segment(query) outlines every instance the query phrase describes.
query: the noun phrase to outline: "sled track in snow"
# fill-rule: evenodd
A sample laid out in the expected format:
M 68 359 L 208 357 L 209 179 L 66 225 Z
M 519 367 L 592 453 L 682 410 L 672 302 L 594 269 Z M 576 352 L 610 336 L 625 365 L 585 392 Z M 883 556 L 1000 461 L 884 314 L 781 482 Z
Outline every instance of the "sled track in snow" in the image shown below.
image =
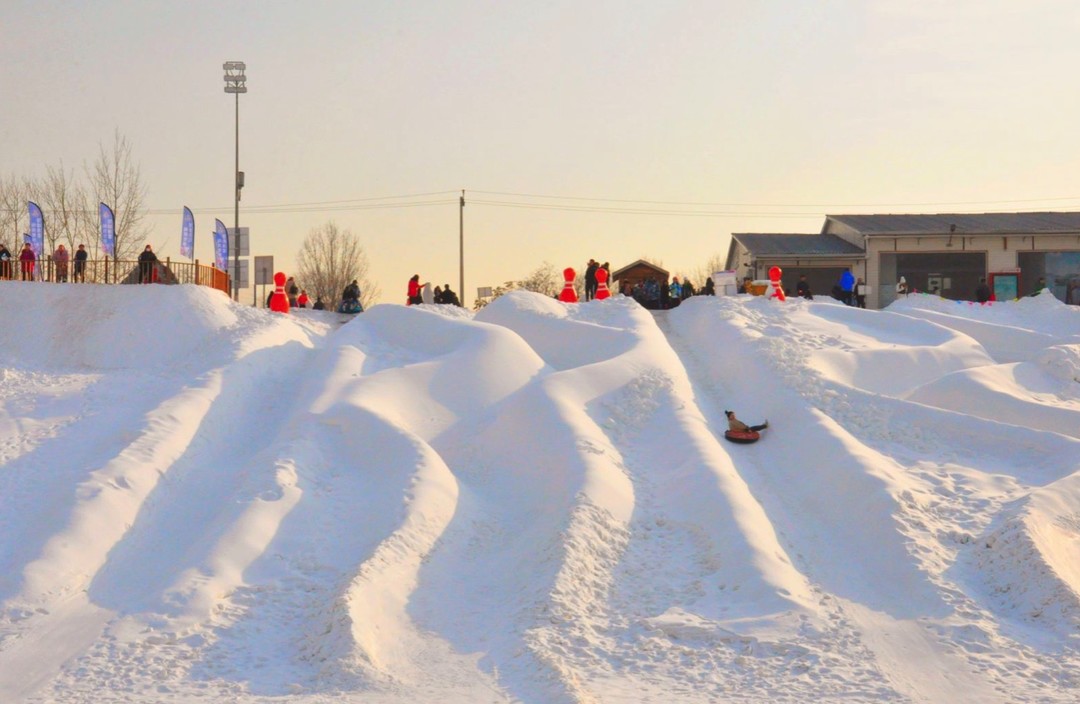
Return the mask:
M 295 482 L 288 465 L 291 406 L 303 384 L 302 370 L 312 351 L 297 343 L 257 350 L 203 376 L 199 386 L 209 392 L 195 424 L 187 417 L 185 426 L 197 428 L 193 435 L 174 440 L 184 451 L 162 471 L 161 478 L 145 498 L 128 530 L 110 551 L 108 560 L 90 582 L 87 594 L 95 605 L 116 613 L 92 648 L 66 667 L 70 674 L 55 681 L 53 690 L 95 701 L 102 691 L 129 691 L 132 696 L 154 692 L 162 678 L 189 677 L 214 644 L 230 631 L 229 613 L 236 608 L 243 572 L 263 556 L 266 545 L 295 499 Z M 224 681 L 195 684 L 193 691 L 224 696 L 237 693 L 237 685 Z M 227 545 L 238 532 L 252 531 L 240 552 Z M 190 534 L 198 526 L 196 541 L 176 541 L 172 536 Z M 216 654 L 225 660 L 243 658 L 243 650 Z
M 1023 629 L 989 605 L 984 589 L 957 571 L 957 565 L 968 564 L 979 547 L 979 534 L 992 530 L 995 515 L 1025 490 L 1017 484 L 985 492 L 982 471 L 1021 469 L 1020 477 L 1044 481 L 1074 470 L 1037 460 L 1062 456 L 1061 436 L 1047 437 L 1051 446 L 1034 455 L 1030 467 L 1008 468 L 997 459 L 1015 455 L 1015 446 L 1008 436 L 969 426 L 986 422 L 942 412 L 939 424 L 920 428 L 905 422 L 905 401 L 846 387 L 826 380 L 807 366 L 808 350 L 829 348 L 833 341 L 804 331 L 787 317 L 803 311 L 762 315 L 751 309 L 714 318 L 708 337 L 717 342 L 706 364 L 663 319 L 661 324 L 695 379 L 695 386 L 708 398 L 727 364 L 740 366 L 721 389 L 732 398 L 748 399 L 773 420 L 770 435 L 748 452 L 739 452 L 736 463 L 778 526 L 798 564 L 840 608 L 835 618 L 850 630 L 902 696 L 919 696 L 920 678 L 939 689 L 955 686 L 932 673 L 896 670 L 901 659 L 877 633 L 886 632 L 935 658 L 951 663 L 948 679 L 961 684 L 956 696 L 979 690 L 986 701 L 1027 701 L 1022 693 L 1056 702 L 1045 681 L 1070 681 L 1071 659 L 1044 652 L 1044 644 L 1025 642 Z M 821 513 L 809 523 L 799 517 L 814 489 L 798 476 L 813 473 L 817 455 L 805 426 L 816 423 L 815 412 L 831 420 L 821 429 L 833 435 L 832 420 L 864 448 L 853 453 L 875 459 L 866 466 L 873 474 L 882 470 L 875 508 L 888 513 L 868 517 L 872 523 L 889 514 L 896 525 L 894 536 L 881 536 L 895 545 L 896 557 L 919 586 L 912 592 L 914 608 L 907 614 L 894 612 L 890 618 L 872 617 L 865 605 L 897 603 L 892 597 L 875 597 L 872 579 L 856 590 L 858 582 L 832 573 L 842 562 L 806 541 L 828 524 Z M 985 654 L 1006 645 L 1023 653 L 1020 662 L 1001 666 Z M 802 453 L 777 443 L 787 423 L 798 423 Z M 842 551 L 849 563 L 872 557 L 871 544 L 860 550 L 853 546 Z M 997 438 L 1000 448 L 962 442 L 965 436 Z M 851 507 L 865 512 L 867 497 L 853 494 Z M 836 471 L 824 466 L 819 481 L 829 481 Z M 719 405 L 735 405 L 726 400 L 713 405 L 713 418 L 721 418 Z M 838 524 L 828 542 L 845 539 Z M 737 319 L 738 325 L 715 324 L 722 319 Z

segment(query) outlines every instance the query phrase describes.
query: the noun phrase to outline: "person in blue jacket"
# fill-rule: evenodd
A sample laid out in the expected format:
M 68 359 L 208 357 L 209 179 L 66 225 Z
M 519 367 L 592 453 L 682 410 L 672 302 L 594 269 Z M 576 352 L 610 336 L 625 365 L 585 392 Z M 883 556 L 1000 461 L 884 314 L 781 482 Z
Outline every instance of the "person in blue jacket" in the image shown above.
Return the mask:
M 848 267 L 841 276 L 840 285 L 844 298 L 843 300 L 845 304 L 850 306 L 854 304 L 853 295 L 856 282 L 855 278 Z

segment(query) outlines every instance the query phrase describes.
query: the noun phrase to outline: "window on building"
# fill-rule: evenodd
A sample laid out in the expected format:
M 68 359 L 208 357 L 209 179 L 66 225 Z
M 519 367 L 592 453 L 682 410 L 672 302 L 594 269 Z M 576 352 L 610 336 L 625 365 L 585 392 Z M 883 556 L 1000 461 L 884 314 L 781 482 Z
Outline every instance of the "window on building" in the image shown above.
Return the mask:
M 1080 305 L 1080 252 L 1020 252 L 1017 259 L 1021 270 L 1021 291 L 1025 294 L 1035 293 L 1040 287 L 1040 279 L 1045 279 L 1045 287 L 1050 289 L 1054 296 L 1063 302 L 1073 305 Z
M 880 255 L 881 286 L 883 291 L 893 290 L 896 282 L 900 276 L 904 276 L 911 292 L 934 293 L 951 300 L 973 300 L 975 291 L 980 279 L 986 276 L 986 255 L 981 252 L 962 252 L 950 253 L 929 252 L 925 253 L 884 253 Z

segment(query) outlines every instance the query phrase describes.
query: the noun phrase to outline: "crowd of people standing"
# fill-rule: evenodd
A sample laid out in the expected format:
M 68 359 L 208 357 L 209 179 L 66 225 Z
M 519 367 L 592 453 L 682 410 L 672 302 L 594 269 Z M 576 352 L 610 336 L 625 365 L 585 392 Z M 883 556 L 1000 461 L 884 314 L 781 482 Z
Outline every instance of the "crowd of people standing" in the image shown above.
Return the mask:
M 420 274 L 414 274 L 409 280 L 407 287 L 407 296 L 406 305 L 435 304 L 460 306 L 462 305 L 456 293 L 451 288 L 449 283 L 432 288 L 430 282 L 420 283 Z
M 623 282 L 620 292 L 624 295 L 632 298 L 645 308 L 652 309 L 669 309 L 677 306 L 684 300 L 696 295 L 715 295 L 714 283 L 711 277 L 707 278 L 705 283 L 700 289 L 696 288 L 688 278 L 683 278 L 681 282 L 678 276 L 673 276 L 670 283 L 663 285 L 654 278 L 650 277 L 635 283 Z
M 28 241 L 23 246 L 16 259 L 5 245 L 0 244 L 0 280 L 10 280 L 33 281 L 40 272 L 38 268 L 38 258 Z M 61 243 L 57 247 L 51 258 L 53 266 L 51 274 L 45 274 L 59 283 L 69 282 L 69 265 L 73 264 L 72 282 L 85 282 L 85 272 L 88 255 L 84 245 L 80 244 L 73 257 L 65 245 Z M 16 260 L 18 265 L 16 274 Z

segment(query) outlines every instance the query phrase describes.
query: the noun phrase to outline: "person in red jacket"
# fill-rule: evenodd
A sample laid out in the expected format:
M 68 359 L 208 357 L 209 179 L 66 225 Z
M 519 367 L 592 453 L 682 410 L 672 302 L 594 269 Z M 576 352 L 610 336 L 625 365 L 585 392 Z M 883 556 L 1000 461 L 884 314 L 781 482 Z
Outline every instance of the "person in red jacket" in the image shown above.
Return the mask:
M 423 302 L 421 290 L 425 284 L 419 283 L 419 274 L 414 274 L 410 279 L 408 285 L 408 292 L 407 305 L 421 304 Z
M 297 304 L 299 308 L 306 308 L 309 301 L 309 298 L 305 290 L 301 289 L 300 294 L 297 299 Z
M 34 269 L 36 258 L 35 254 L 29 243 L 25 243 L 20 255 L 21 277 L 23 281 L 33 280 Z

